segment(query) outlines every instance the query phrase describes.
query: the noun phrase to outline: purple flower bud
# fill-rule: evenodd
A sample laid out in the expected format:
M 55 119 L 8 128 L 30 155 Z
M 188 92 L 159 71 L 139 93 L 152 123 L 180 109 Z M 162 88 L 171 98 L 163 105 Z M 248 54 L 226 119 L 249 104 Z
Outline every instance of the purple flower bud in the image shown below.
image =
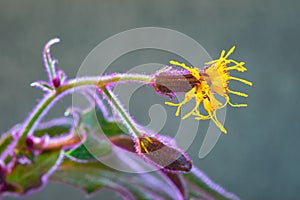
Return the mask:
M 173 146 L 166 143 L 159 138 L 152 136 L 148 136 L 144 135 L 137 138 L 135 144 L 132 138 L 125 136 L 118 136 L 110 137 L 109 140 L 115 145 L 119 147 L 127 150 L 131 152 L 136 152 L 145 159 L 145 161 L 150 163 L 157 167 L 166 172 L 189 172 L 192 167 L 192 163 L 188 157 L 179 149 Z
M 56 88 L 60 86 L 61 84 L 60 78 L 59 77 L 55 77 L 52 81 L 54 87 Z
M 33 149 L 34 145 L 35 141 L 34 143 L 33 137 L 27 137 L 25 142 L 29 149 Z
M 191 90 L 195 85 L 200 83 L 191 73 L 185 70 L 180 70 L 176 69 L 173 67 L 168 66 L 158 72 L 152 82 L 152 84 L 156 92 L 162 95 L 166 95 L 170 97 L 171 99 L 174 95 L 174 93 L 185 93 Z
M 137 153 L 144 157 L 145 159 L 149 161 L 163 170 L 169 172 L 188 172 L 190 171 L 192 167 L 192 163 L 188 157 L 186 156 L 184 152 L 177 148 L 169 145 L 160 140 L 159 138 L 152 136 L 142 135 L 144 136 L 140 136 L 137 138 L 136 147 Z

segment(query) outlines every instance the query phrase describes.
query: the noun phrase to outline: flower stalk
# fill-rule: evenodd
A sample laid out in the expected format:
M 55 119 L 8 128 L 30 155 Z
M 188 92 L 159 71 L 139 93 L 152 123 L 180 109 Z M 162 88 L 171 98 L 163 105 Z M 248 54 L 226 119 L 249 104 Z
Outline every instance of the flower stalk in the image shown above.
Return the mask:
M 123 123 L 125 124 L 132 136 L 137 138 L 141 133 L 139 129 L 136 127 L 138 127 L 135 122 L 129 114 L 118 100 L 116 96 L 111 91 L 108 87 L 102 87 L 100 92 L 102 92 L 105 96 L 108 102 L 117 112 L 122 120 Z
M 91 87 L 98 88 L 96 87 L 112 84 L 122 84 L 130 82 L 137 82 L 143 84 L 149 84 L 152 79 L 151 75 L 127 74 L 114 74 L 112 75 L 108 75 L 97 77 L 88 77 L 73 79 L 70 80 L 63 85 L 60 86 L 53 91 L 46 95 L 44 97 L 40 102 L 34 109 L 31 114 L 28 118 L 24 123 L 19 133 L 21 135 L 20 139 L 18 143 L 20 145 L 24 144 L 25 140 L 26 140 L 27 136 L 32 134 L 33 130 L 40 121 L 42 117 L 46 114 L 50 107 L 57 101 L 67 94 L 71 93 L 83 87 Z

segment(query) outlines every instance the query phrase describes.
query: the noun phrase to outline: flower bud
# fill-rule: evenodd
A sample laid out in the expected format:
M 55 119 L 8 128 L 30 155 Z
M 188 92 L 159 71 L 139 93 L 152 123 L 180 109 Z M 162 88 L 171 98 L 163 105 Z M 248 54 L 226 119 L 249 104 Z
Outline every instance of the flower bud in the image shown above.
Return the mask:
M 156 92 L 162 95 L 166 95 L 172 98 L 174 95 L 174 93 L 185 93 L 189 91 L 197 84 L 199 84 L 199 80 L 196 79 L 190 72 L 176 69 L 172 67 L 166 67 L 158 72 L 153 80 L 153 86 Z
M 189 158 L 180 150 L 161 141 L 157 138 L 152 136 L 139 136 L 138 139 L 136 148 L 138 153 L 151 162 L 166 171 L 172 171 L 176 172 L 180 171 L 183 172 L 187 172 L 191 170 L 192 166 L 192 164 Z
M 119 147 L 127 150 L 131 152 L 135 152 L 142 156 L 146 162 L 149 162 L 154 165 L 167 172 L 188 172 L 192 169 L 192 164 L 190 160 L 181 150 L 162 141 L 158 138 L 153 136 L 148 136 L 144 135 L 138 137 L 135 143 L 130 137 L 124 136 L 115 136 L 109 138 L 112 143 Z

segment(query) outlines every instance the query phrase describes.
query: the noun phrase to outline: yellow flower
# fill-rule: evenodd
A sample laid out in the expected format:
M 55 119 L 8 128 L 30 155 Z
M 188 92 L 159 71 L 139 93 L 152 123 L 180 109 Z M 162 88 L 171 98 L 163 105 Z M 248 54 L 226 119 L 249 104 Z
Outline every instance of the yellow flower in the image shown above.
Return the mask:
M 242 72 L 246 71 L 246 68 L 244 66 L 245 63 L 227 59 L 232 52 L 233 52 L 235 47 L 232 47 L 226 55 L 224 50 L 223 50 L 219 59 L 211 61 L 207 63 L 208 66 L 202 71 L 195 67 L 190 67 L 176 61 L 170 61 L 170 64 L 182 67 L 189 72 L 198 82 L 193 85 L 192 89 L 185 94 L 183 101 L 179 103 L 165 102 L 166 105 L 173 106 L 177 107 L 176 116 L 179 116 L 180 110 L 182 106 L 190 101 L 195 97 L 195 107 L 188 113 L 181 118 L 184 119 L 192 115 L 194 116 L 196 120 L 205 120 L 212 119 L 213 121 L 220 129 L 223 133 L 227 133 L 226 129 L 222 125 L 217 118 L 216 113 L 217 110 L 223 108 L 227 103 L 233 107 L 243 107 L 248 105 L 246 104 L 232 104 L 228 95 L 230 93 L 245 97 L 249 96 L 244 93 L 233 91 L 228 88 L 229 80 L 236 80 L 251 86 L 252 84 L 251 82 L 238 78 L 229 75 L 228 71 L 232 70 L 236 70 Z M 226 98 L 226 103 L 223 104 L 215 98 L 214 93 L 222 96 Z M 199 108 L 202 102 L 207 115 L 200 114 Z
M 194 118 L 198 120 L 203 120 L 212 119 L 222 132 L 226 133 L 227 132 L 225 128 L 223 126 L 218 120 L 216 116 L 216 111 L 224 106 L 214 97 L 214 96 L 210 90 L 209 86 L 203 78 L 203 75 L 199 72 L 198 68 L 194 68 L 186 66 L 184 63 L 179 63 L 175 61 L 170 61 L 170 64 L 182 67 L 183 68 L 190 72 L 199 82 L 199 83 L 194 86 L 191 90 L 186 93 L 183 101 L 177 104 L 175 103 L 169 102 L 165 102 L 166 105 L 173 106 L 177 106 L 176 116 L 179 116 L 180 109 L 182 105 L 186 104 L 194 98 L 195 98 L 195 107 L 188 113 L 182 117 L 182 119 L 186 119 L 188 117 L 192 115 L 196 117 Z M 207 113 L 207 115 L 202 115 L 199 110 L 199 106 L 200 106 L 203 101 L 204 110 L 205 109 Z

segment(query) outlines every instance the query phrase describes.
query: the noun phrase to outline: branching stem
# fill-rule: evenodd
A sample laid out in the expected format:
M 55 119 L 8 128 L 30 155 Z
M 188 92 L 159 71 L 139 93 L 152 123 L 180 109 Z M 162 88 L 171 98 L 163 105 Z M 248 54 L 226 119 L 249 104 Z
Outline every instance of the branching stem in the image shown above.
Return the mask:
M 21 137 L 19 141 L 18 140 L 18 145 L 24 145 L 26 139 L 28 135 L 32 134 L 33 130 L 42 118 L 47 112 L 51 106 L 55 102 L 61 98 L 66 94 L 72 93 L 78 89 L 84 87 L 93 87 L 97 88 L 99 87 L 103 87 L 106 85 L 119 83 L 118 84 L 129 82 L 135 82 L 143 84 L 149 84 L 152 79 L 152 75 L 130 74 L 114 74 L 112 75 L 107 75 L 99 77 L 87 77 L 72 79 L 68 81 L 48 94 L 44 96 L 44 97 L 40 102 L 34 109 L 30 115 L 24 123 L 19 133 Z

